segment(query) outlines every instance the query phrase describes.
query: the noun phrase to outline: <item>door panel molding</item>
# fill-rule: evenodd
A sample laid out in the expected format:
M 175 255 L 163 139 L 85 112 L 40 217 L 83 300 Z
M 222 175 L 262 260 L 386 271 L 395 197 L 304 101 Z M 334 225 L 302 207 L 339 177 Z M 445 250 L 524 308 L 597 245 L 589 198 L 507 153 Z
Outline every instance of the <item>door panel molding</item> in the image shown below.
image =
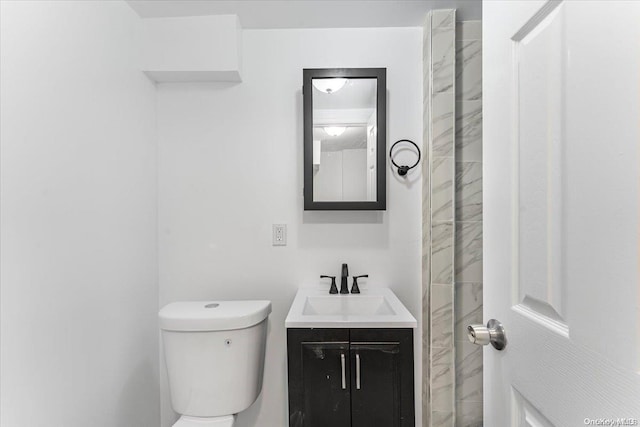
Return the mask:
M 511 424 L 515 427 L 556 427 L 543 415 L 516 389 L 512 387 L 512 397 L 511 401 L 514 422 Z
M 513 179 L 514 185 L 512 225 L 516 260 L 514 264 L 515 303 L 527 307 L 522 313 L 533 314 L 539 320 L 546 318 L 553 329 L 568 330 L 566 314 L 566 282 L 563 271 L 563 188 L 565 131 L 564 126 L 564 83 L 566 79 L 566 65 L 567 47 L 564 39 L 565 25 L 565 9 L 561 2 L 549 2 L 519 29 L 513 37 L 513 116 L 514 157 Z

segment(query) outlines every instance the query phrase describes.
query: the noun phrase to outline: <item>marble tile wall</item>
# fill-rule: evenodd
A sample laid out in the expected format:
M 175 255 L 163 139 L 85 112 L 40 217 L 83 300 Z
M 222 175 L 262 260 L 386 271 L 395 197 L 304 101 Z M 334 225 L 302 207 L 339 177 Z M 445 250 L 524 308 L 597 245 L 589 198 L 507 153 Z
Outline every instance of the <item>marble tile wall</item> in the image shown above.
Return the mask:
M 423 147 L 428 159 L 423 165 L 423 341 L 423 427 L 482 427 L 482 349 L 469 343 L 466 337 L 466 324 L 482 322 L 482 74 L 481 21 L 455 22 L 455 10 L 434 10 L 428 14 L 424 29 L 424 136 Z
M 482 390 L 483 372 L 482 347 L 471 344 L 466 337 L 466 325 L 473 323 L 483 323 L 482 308 L 482 37 L 481 21 L 463 21 L 456 24 L 456 73 L 455 86 L 456 90 L 455 147 L 455 206 L 454 307 L 455 397 L 455 427 L 479 427 L 483 426 L 482 401 Z
M 431 123 L 429 114 L 431 94 L 431 13 L 428 13 L 423 29 L 423 131 L 422 150 L 424 157 L 422 164 L 422 286 L 422 376 L 422 427 L 429 427 L 431 422 L 430 403 L 430 325 L 429 320 L 431 316 L 430 309 L 430 279 L 431 259 L 430 246 L 431 238 L 430 217 L 431 205 L 430 168 L 429 153 L 431 129 Z
M 424 426 L 453 427 L 455 422 L 455 365 L 454 342 L 454 280 L 456 272 L 454 268 L 456 215 L 455 184 L 456 164 L 455 135 L 456 101 L 455 97 L 456 75 L 455 10 L 434 10 L 428 15 L 425 27 L 425 88 L 425 134 L 424 147 L 429 161 L 423 177 L 427 207 L 423 212 L 424 247 L 423 254 L 427 255 L 423 277 L 423 306 L 427 307 L 423 325 L 428 325 L 423 342 L 425 389 L 423 393 L 423 410 Z

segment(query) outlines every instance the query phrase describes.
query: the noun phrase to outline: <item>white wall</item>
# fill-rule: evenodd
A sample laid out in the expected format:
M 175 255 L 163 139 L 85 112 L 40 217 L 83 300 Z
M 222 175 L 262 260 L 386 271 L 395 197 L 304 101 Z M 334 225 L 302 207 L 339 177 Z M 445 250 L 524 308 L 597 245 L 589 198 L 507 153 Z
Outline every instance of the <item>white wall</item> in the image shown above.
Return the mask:
M 342 178 L 343 200 L 351 200 L 362 201 L 367 200 L 367 174 L 368 170 L 367 165 L 367 149 L 348 149 L 342 150 L 343 159 Z
M 388 67 L 388 144 L 400 138 L 419 140 L 422 130 L 422 32 L 421 28 L 385 29 L 266 30 L 244 30 L 243 83 L 171 84 L 158 86 L 159 177 L 159 252 L 161 305 L 178 300 L 201 299 L 271 299 L 273 304 L 268 337 L 264 389 L 258 403 L 238 417 L 238 427 L 281 427 L 287 425 L 286 351 L 284 319 L 297 288 L 303 285 L 320 285 L 319 274 L 340 274 L 340 263 L 349 262 L 350 274 L 370 274 L 368 286 L 390 286 L 418 320 L 421 312 L 421 187 L 418 167 L 413 170 L 408 180 L 400 179 L 388 168 L 388 210 L 384 212 L 304 212 L 302 193 L 302 69 L 306 67 Z M 288 247 L 271 247 L 271 223 L 288 223 Z M 175 418 L 169 403 L 167 383 L 162 381 L 162 426 L 168 427 Z M 416 346 L 416 374 L 420 378 L 420 345 Z M 416 384 L 416 398 L 420 398 L 420 384 Z
M 313 196 L 314 200 L 322 201 L 343 200 L 343 151 L 320 151 L 320 161 L 319 165 L 314 165 L 313 182 Z
M 1 426 L 99 427 L 159 425 L 157 304 L 156 203 L 155 88 L 139 70 L 135 27 L 138 16 L 123 2 L 1 2 L 1 9 L 1 257 L 1 393 L 0 422 Z

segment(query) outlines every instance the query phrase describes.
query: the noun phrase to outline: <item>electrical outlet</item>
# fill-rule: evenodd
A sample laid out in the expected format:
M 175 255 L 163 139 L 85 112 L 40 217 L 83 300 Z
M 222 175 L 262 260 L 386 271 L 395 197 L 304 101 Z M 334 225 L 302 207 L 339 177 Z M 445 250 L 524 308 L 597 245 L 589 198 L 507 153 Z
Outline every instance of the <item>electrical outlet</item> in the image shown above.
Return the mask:
M 286 246 L 287 242 L 287 228 L 286 224 L 272 224 L 272 246 Z

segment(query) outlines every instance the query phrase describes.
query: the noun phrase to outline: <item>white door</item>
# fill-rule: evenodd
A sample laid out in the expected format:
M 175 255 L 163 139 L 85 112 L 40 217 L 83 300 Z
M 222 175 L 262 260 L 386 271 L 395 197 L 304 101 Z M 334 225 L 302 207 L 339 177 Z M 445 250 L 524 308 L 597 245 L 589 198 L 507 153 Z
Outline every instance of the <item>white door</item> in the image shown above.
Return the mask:
M 640 1 L 569 0 L 555 2 L 527 1 L 483 1 L 484 159 L 484 321 L 495 318 L 504 324 L 508 344 L 502 352 L 488 346 L 484 350 L 485 427 L 537 426 L 640 425 L 640 313 L 639 258 L 640 70 Z M 633 418 L 629 424 L 597 424 L 597 420 Z

